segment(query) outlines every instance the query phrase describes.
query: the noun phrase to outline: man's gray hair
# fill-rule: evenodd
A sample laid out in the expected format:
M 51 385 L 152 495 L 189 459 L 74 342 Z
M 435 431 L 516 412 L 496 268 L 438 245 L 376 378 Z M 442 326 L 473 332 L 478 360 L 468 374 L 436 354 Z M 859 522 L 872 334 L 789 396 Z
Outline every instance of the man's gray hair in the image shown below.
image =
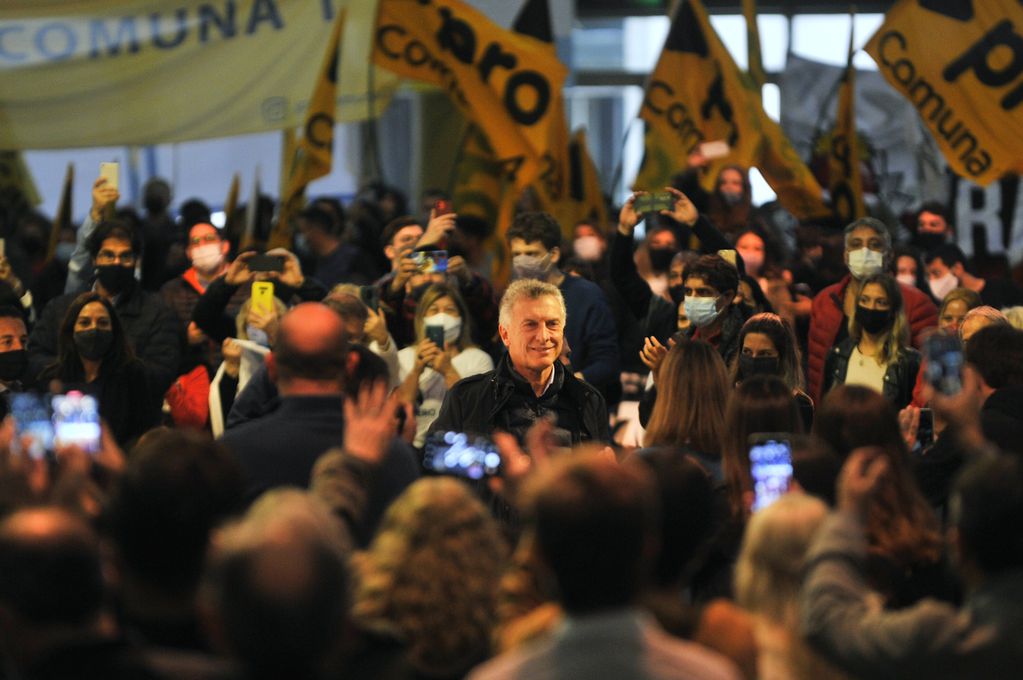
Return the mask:
M 968 311 L 960 323 L 959 330 L 960 337 L 962 337 L 962 328 L 967 322 L 976 319 L 983 319 L 984 323 L 983 327 L 994 326 L 1012 326 L 1006 315 L 994 307 L 985 305 L 977 307 Z
M 871 217 L 864 217 L 855 220 L 845 227 L 844 232 L 844 243 L 848 248 L 848 242 L 851 232 L 860 227 L 867 227 L 872 229 L 881 237 L 884 242 L 884 252 L 890 254 L 892 249 L 892 239 L 891 234 L 886 225 L 879 220 Z
M 499 325 L 507 329 L 510 325 L 512 310 L 517 301 L 524 299 L 535 300 L 545 296 L 550 296 L 556 299 L 561 310 L 561 316 L 563 323 L 567 317 L 567 311 L 561 291 L 554 285 L 535 279 L 521 279 L 513 282 L 507 289 L 501 301 L 499 316 Z

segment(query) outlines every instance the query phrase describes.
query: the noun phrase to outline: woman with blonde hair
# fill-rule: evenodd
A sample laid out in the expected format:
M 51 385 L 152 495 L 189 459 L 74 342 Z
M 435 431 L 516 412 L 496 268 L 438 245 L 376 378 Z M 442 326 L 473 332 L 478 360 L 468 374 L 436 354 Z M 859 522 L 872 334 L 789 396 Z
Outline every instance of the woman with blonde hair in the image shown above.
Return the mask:
M 771 505 L 752 516 L 747 525 L 735 571 L 735 592 L 738 603 L 755 617 L 754 634 L 757 647 L 757 677 L 761 680 L 811 680 L 845 677 L 810 649 L 798 634 L 799 624 L 798 598 L 802 581 L 802 570 L 808 548 L 815 534 L 827 515 L 827 507 L 821 500 L 797 492 L 787 494 Z
M 822 395 L 838 385 L 847 384 L 864 385 L 882 394 L 900 409 L 911 403 L 913 389 L 920 365 L 920 354 L 909 346 L 909 326 L 899 285 L 889 274 L 875 274 L 864 279 L 858 296 L 856 310 L 848 325 L 848 337 L 830 349 L 825 362 Z
M 418 448 L 424 445 L 426 433 L 437 416 L 448 389 L 463 378 L 493 370 L 493 362 L 489 355 L 472 344 L 468 309 L 456 288 L 441 283 L 429 287 L 420 298 L 414 320 L 416 343 L 400 350 L 398 354 L 400 384 L 398 390 L 404 400 L 415 405 L 417 431 L 414 443 Z M 430 327 L 442 329 L 443 339 L 440 345 L 426 333 Z
M 728 377 L 724 362 L 718 352 L 706 342 L 695 340 L 681 340 L 669 350 L 658 370 L 658 396 L 647 425 L 644 447 L 686 447 L 706 466 L 716 481 L 722 481 L 721 444 L 724 433 L 724 417 L 728 388 Z
M 420 676 L 435 678 L 459 678 L 490 655 L 491 632 L 496 620 L 497 587 L 509 553 L 493 518 L 471 490 L 459 480 L 448 477 L 434 477 L 416 481 L 390 506 L 370 547 L 353 558 L 356 585 L 352 617 L 363 626 L 395 629 L 407 642 L 409 660 Z

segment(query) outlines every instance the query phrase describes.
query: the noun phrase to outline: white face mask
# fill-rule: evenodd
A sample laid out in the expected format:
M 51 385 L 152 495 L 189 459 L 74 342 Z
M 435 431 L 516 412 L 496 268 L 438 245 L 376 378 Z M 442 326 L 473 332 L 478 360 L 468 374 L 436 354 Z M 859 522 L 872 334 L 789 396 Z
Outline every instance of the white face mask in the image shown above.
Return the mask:
M 573 250 L 576 256 L 584 261 L 593 262 L 600 260 L 603 253 L 602 242 L 595 236 L 583 236 L 573 241 Z
M 944 299 L 947 295 L 959 285 L 958 279 L 950 271 L 941 277 L 929 279 L 929 286 L 934 297 L 940 301 Z
M 848 268 L 852 276 L 857 279 L 862 279 L 878 273 L 883 269 L 884 257 L 883 253 L 871 250 L 865 247 L 848 253 Z
M 199 271 L 203 273 L 208 273 L 216 271 L 223 264 L 224 256 L 221 245 L 216 243 L 210 243 L 197 246 L 192 249 L 192 256 L 191 260 L 194 267 Z
M 445 313 L 439 313 L 424 318 L 423 321 L 424 326 L 442 326 L 444 329 L 444 335 L 445 343 L 453 343 L 457 341 L 460 335 L 462 326 L 462 320 L 458 317 Z
M 912 274 L 898 274 L 895 279 L 901 284 L 907 287 L 916 287 L 916 276 Z

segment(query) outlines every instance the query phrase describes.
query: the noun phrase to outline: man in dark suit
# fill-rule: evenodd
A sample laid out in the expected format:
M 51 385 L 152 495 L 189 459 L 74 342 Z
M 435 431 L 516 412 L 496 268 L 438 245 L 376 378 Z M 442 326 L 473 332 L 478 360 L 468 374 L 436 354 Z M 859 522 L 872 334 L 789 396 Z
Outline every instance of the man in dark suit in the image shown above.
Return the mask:
M 310 302 L 297 305 L 281 319 L 277 342 L 268 368 L 281 396 L 281 405 L 275 412 L 226 431 L 221 441 L 237 456 L 245 474 L 248 498 L 253 499 L 267 489 L 288 485 L 308 487 L 314 463 L 328 450 L 342 445 L 345 427 L 343 417 L 343 389 L 347 362 L 352 355 L 346 339 L 342 320 L 338 314 L 323 304 Z M 357 537 L 365 540 L 389 503 L 409 484 L 418 477 L 418 469 L 413 450 L 406 444 L 395 438 L 373 480 L 365 516 L 365 534 Z

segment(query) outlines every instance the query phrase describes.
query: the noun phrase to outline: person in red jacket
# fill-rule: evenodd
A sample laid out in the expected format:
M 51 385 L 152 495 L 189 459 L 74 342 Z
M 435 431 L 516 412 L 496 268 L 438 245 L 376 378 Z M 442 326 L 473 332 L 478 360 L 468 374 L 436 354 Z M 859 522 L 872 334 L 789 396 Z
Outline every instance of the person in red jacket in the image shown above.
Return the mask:
M 811 311 L 808 345 L 808 385 L 811 396 L 815 401 L 820 399 L 825 359 L 830 348 L 848 335 L 848 319 L 854 314 L 861 286 L 860 282 L 869 276 L 887 269 L 892 256 L 891 236 L 881 221 L 867 217 L 853 221 L 845 229 L 845 245 L 844 260 L 851 273 L 837 283 L 824 289 L 814 298 Z M 933 302 L 920 290 L 900 284 L 906 314 L 910 327 L 913 347 L 920 348 L 924 331 L 937 325 L 937 309 Z

